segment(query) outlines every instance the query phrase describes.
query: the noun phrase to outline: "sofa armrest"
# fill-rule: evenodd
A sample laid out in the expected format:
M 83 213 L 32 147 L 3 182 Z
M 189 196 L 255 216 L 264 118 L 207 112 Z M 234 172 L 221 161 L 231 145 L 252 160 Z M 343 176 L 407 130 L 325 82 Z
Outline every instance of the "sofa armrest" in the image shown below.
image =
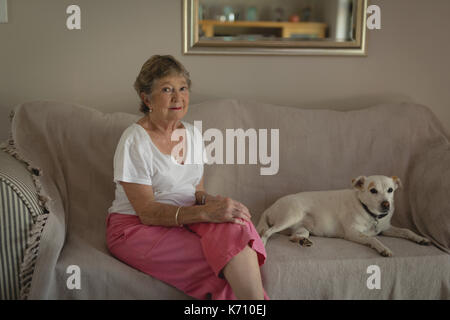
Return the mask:
M 21 270 L 21 265 L 24 259 L 27 247 L 28 240 L 33 226 L 43 212 L 31 174 L 25 164 L 15 159 L 4 151 L 0 151 L 0 235 L 3 243 L 0 247 L 0 253 L 1 269 L 4 271 L 0 273 L 0 300 L 20 299 L 21 288 L 27 280 L 20 278 Z
M 447 140 L 429 147 L 429 149 L 415 158 L 411 165 L 409 172 L 410 185 L 409 194 L 413 222 L 417 228 L 423 235 L 428 237 L 437 246 L 446 252 L 450 254 L 450 203 L 449 199 L 450 191 L 450 144 Z

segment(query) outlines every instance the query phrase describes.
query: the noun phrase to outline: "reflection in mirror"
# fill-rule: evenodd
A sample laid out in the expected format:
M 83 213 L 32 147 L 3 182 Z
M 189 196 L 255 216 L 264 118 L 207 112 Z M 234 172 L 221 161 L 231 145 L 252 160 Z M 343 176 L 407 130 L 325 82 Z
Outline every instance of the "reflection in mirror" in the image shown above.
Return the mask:
M 365 8 L 368 0 L 245 0 L 185 0 L 185 19 L 191 22 L 184 25 L 187 36 L 192 35 L 191 47 L 218 47 L 223 49 L 227 47 L 270 48 L 339 49 L 347 49 L 347 54 L 365 54 Z M 316 54 L 328 53 L 317 51 Z M 339 54 L 337 51 L 328 54 Z M 297 49 L 296 54 L 302 54 Z M 310 49 L 307 53 L 314 53 Z
M 283 1 L 263 0 L 253 1 L 227 0 L 200 0 L 198 9 L 199 15 L 199 37 L 209 38 L 214 37 L 236 37 L 240 39 L 277 39 L 281 40 L 298 39 L 308 40 L 313 39 L 331 39 L 337 41 L 355 40 L 355 33 L 353 19 L 353 14 L 356 0 L 287 0 Z

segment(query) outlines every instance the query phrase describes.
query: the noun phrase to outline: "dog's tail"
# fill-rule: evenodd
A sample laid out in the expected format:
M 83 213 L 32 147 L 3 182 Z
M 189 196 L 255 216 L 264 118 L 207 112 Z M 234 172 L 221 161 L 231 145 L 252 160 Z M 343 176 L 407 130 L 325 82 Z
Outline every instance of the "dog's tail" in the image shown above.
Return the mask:
M 262 236 L 263 236 L 270 227 L 267 221 L 267 210 L 265 210 L 262 214 L 260 218 L 259 222 L 256 229 L 259 235 Z

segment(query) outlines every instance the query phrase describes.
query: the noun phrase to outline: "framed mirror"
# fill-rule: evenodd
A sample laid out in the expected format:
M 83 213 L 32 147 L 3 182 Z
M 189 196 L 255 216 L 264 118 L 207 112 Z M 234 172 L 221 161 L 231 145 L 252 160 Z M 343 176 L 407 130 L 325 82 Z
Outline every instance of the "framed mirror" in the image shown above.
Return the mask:
M 267 55 L 355 55 L 366 56 L 366 16 L 367 0 L 206 0 L 183 0 L 184 31 L 183 48 L 183 54 L 234 54 Z

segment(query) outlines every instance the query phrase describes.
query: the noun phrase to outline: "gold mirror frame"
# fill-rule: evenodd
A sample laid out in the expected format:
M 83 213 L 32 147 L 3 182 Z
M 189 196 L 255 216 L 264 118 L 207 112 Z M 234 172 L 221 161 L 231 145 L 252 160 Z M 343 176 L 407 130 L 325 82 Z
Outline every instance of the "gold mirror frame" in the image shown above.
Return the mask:
M 367 56 L 366 29 L 367 14 L 366 10 L 367 6 L 367 0 L 357 0 L 355 31 L 355 40 L 349 41 L 324 41 L 310 40 L 306 41 L 302 40 L 283 42 L 266 40 L 258 41 L 233 40 L 231 41 L 205 39 L 199 39 L 199 27 L 198 14 L 199 0 L 183 0 L 183 54 L 224 55 L 336 55 Z

